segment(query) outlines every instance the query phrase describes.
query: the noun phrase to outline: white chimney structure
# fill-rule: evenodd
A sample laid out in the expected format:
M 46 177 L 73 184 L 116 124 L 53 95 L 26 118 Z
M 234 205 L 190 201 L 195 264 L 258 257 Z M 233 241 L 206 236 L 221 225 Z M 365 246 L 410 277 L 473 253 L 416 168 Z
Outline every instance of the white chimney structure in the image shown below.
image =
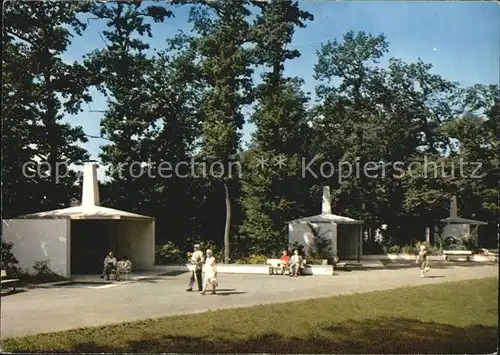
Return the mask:
M 453 195 L 451 198 L 450 202 L 449 217 L 458 217 L 457 196 L 456 198 L 456 195 Z
M 97 175 L 97 168 L 94 162 L 85 162 L 83 169 L 83 178 L 82 201 L 82 207 L 100 206 L 99 189 Z
M 332 214 L 331 200 L 330 187 L 328 186 L 324 186 L 323 188 L 322 207 L 322 214 Z

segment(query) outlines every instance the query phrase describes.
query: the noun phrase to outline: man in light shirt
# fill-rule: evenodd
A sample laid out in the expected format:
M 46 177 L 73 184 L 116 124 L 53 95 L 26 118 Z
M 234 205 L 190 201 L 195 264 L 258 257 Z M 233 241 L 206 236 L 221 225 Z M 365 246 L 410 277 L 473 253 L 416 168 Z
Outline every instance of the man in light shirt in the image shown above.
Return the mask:
M 202 269 L 204 262 L 204 255 L 201 249 L 200 244 L 194 244 L 194 251 L 191 257 L 190 262 L 192 268 L 191 271 L 191 275 L 188 289 L 185 291 L 192 291 L 195 282 L 197 283 L 198 289 L 201 292 L 203 288 L 202 277 Z
M 104 260 L 104 267 L 102 275 L 99 277 L 102 278 L 107 277 L 107 280 L 110 280 L 110 275 L 112 271 L 116 269 L 117 264 L 117 260 L 114 256 L 112 252 L 109 252 L 105 259 Z
M 294 250 L 294 254 L 291 259 L 290 262 L 290 276 L 296 277 L 300 274 L 300 270 L 302 266 L 303 262 L 303 258 L 299 255 L 299 251 L 298 250 Z

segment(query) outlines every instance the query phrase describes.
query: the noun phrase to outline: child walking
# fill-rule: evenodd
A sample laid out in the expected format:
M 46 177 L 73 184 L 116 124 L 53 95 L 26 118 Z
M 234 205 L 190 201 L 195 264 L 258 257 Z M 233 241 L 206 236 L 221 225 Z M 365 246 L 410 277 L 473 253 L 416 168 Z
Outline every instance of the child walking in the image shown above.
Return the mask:
M 427 277 L 426 272 L 427 274 L 428 268 L 428 257 L 426 248 L 424 245 L 420 245 L 420 250 L 416 259 L 416 263 L 421 265 L 420 266 L 420 277 L 423 278 Z

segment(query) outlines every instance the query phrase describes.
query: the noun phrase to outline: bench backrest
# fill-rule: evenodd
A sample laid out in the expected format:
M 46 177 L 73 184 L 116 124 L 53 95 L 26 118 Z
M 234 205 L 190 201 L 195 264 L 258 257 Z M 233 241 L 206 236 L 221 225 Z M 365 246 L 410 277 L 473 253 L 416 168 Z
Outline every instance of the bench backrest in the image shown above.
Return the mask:
M 1 278 L 3 278 L 7 277 L 7 275 L 6 271 L 2 269 L 1 272 L 1 276 L 0 274 Z
M 280 259 L 267 259 L 266 264 L 272 266 L 276 267 L 280 264 L 282 263 Z
M 471 255 L 472 253 L 472 251 L 468 250 L 443 250 L 443 254 L 447 254 L 454 255 L 452 254 L 461 255 Z

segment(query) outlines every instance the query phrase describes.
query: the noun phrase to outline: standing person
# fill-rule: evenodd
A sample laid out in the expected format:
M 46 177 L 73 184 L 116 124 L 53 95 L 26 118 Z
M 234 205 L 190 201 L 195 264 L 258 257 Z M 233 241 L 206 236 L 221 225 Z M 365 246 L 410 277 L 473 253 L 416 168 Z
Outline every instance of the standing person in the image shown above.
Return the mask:
M 117 264 L 117 260 L 114 256 L 112 252 L 110 251 L 104 260 L 104 267 L 103 272 L 100 277 L 101 278 L 107 277 L 107 280 L 110 280 L 110 275 L 112 271 L 116 269 Z
M 200 244 L 194 244 L 194 251 L 191 257 L 190 262 L 192 266 L 191 274 L 188 289 L 185 291 L 192 291 L 195 281 L 198 287 L 198 291 L 202 291 L 202 269 L 204 261 L 204 257 Z
M 428 254 L 425 246 L 421 244 L 420 249 L 420 250 L 417 256 L 416 261 L 417 264 L 420 264 L 420 277 L 422 278 L 427 277 L 426 273 L 428 269 Z
M 204 270 L 205 271 L 204 280 L 204 285 L 203 289 L 201 293 L 203 295 L 205 294 L 208 286 L 208 284 L 212 284 L 212 293 L 215 294 L 216 292 L 216 288 L 218 285 L 217 279 L 216 260 L 213 255 L 213 251 L 207 248 L 206 254 L 206 258 Z
M 291 259 L 290 262 L 290 276 L 295 276 L 296 278 L 300 272 L 300 267 L 301 269 L 303 259 L 302 258 L 299 254 L 299 252 L 298 250 L 294 250 L 294 254 Z

